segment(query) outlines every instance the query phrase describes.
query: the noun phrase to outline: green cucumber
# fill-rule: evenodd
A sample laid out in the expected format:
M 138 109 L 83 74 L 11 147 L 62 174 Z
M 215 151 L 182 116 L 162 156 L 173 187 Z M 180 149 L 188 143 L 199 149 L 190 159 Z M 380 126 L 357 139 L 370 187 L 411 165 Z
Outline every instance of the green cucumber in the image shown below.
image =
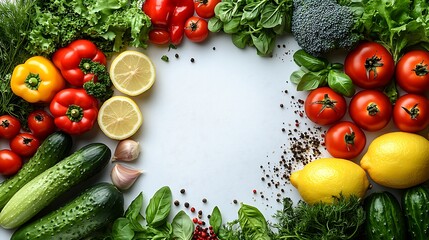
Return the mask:
M 411 239 L 416 240 L 429 240 L 429 189 L 423 185 L 419 185 L 405 190 L 402 197 L 402 204 L 407 225 L 408 233 Z
M 366 213 L 365 230 L 366 238 L 364 239 L 371 240 L 393 240 L 401 240 L 406 239 L 406 231 L 405 222 L 400 205 L 398 201 L 391 193 L 385 191 L 383 192 L 378 192 L 370 194 L 364 201 L 364 208 Z
M 0 226 L 7 229 L 15 228 L 20 226 L 31 218 L 62 194 L 74 186 L 99 172 L 106 166 L 110 159 L 111 155 L 111 151 L 105 144 L 99 143 L 92 143 L 82 148 L 42 173 L 22 187 L 9 201 L 0 213 Z
M 122 216 L 124 211 L 124 201 L 123 194 L 113 185 L 109 183 L 99 183 L 85 191 L 79 196 L 72 200 L 62 207 L 46 215 L 41 218 L 23 226 L 13 233 L 11 240 L 22 240 L 26 239 L 31 240 L 69 239 L 68 240 L 80 239 L 110 224 L 116 219 Z
M 27 183 L 41 173 L 54 165 L 67 156 L 72 146 L 72 138 L 67 134 L 63 132 L 55 132 L 46 138 L 42 143 L 35 154 L 29 160 L 26 164 L 24 164 L 20 171 L 12 177 L 6 180 L 0 184 L 0 211 L 17 191 Z

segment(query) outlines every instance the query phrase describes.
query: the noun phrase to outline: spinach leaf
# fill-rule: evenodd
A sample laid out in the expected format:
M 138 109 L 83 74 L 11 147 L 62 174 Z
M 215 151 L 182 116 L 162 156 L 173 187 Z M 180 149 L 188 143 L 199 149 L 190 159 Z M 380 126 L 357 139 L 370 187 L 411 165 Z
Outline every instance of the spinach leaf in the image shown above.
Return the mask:
M 354 96 L 355 90 L 353 83 L 351 79 L 348 75 L 341 71 L 335 70 L 330 70 L 328 76 L 328 84 L 330 88 L 334 90 L 334 91 L 348 97 Z
M 133 239 L 135 234 L 134 231 L 131 226 L 130 221 L 126 218 L 119 218 L 115 220 L 112 227 L 112 238 L 116 240 L 131 240 Z
M 172 230 L 173 228 L 172 235 L 172 239 L 175 240 L 191 240 L 193 236 L 194 229 L 194 225 L 192 221 L 188 215 L 182 210 L 183 211 L 178 212 L 174 218 L 173 217 L 172 226 Z
M 216 234 L 219 234 L 219 229 L 221 228 L 222 224 L 222 216 L 220 211 L 218 207 L 216 206 L 213 210 L 211 216 L 209 220 L 210 225 L 212 226 L 213 230 Z
M 224 22 L 223 28 L 224 32 L 230 34 L 237 33 L 240 29 L 240 17 L 233 17 L 231 20 L 225 23 Z
M 249 20 L 247 21 L 253 20 L 258 18 L 264 6 L 267 2 L 269 0 L 264 0 L 260 1 L 257 1 L 249 3 L 245 6 L 244 5 L 243 11 L 242 20 Z
M 278 5 L 271 2 L 267 4 L 266 4 L 264 8 L 261 13 L 261 18 L 260 23 L 261 21 L 261 26 L 265 28 L 273 28 L 281 24 L 285 14 L 282 5 Z
M 166 221 L 171 209 L 172 195 L 170 188 L 168 186 L 164 186 L 158 190 L 150 200 L 148 205 L 146 209 L 146 220 L 148 225 L 152 227 L 157 227 L 163 225 Z
M 256 47 L 258 55 L 265 56 L 267 56 L 272 53 L 272 51 L 275 45 L 275 37 L 271 32 L 267 31 L 262 31 L 258 34 L 251 34 L 252 42 L 255 47 Z
M 249 34 L 243 32 L 239 32 L 239 33 L 234 34 L 230 37 L 232 37 L 232 41 L 235 46 L 242 49 L 246 47 L 251 42 L 251 38 Z
M 255 207 L 246 204 L 242 204 L 238 212 L 239 217 L 238 220 L 244 235 L 245 239 L 271 240 L 268 234 L 269 230 L 266 220 L 262 213 Z
M 215 16 L 215 17 L 210 18 L 208 22 L 208 27 L 209 31 L 214 32 L 219 32 L 223 27 L 223 23 L 219 18 Z

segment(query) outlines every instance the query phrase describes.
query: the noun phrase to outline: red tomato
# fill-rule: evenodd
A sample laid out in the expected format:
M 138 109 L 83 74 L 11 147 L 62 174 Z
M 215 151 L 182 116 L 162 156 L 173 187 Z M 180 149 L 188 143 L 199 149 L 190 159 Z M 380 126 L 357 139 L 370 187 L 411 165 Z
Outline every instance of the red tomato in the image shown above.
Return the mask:
M 10 147 L 12 151 L 19 155 L 23 157 L 29 157 L 35 154 L 35 153 L 40 145 L 40 141 L 32 134 L 28 133 L 21 133 L 16 136 L 10 141 Z
M 0 150 L 0 174 L 7 176 L 13 175 L 14 174 L 18 172 L 22 165 L 22 161 L 21 157 L 12 151 L 7 149 L 2 149 L 4 150 Z
M 222 0 L 196 0 L 195 3 L 195 10 L 198 16 L 202 17 L 203 18 L 208 18 L 206 19 L 213 17 L 215 14 L 214 10 L 216 6 Z
M 424 93 L 425 91 L 429 91 L 429 66 L 428 68 L 429 60 L 429 52 L 422 50 L 413 50 L 403 55 L 396 65 L 396 70 L 395 74 L 396 80 L 399 86 L 406 91 L 410 93 Z
M 170 39 L 170 37 L 168 31 L 164 29 L 154 29 L 150 31 L 148 37 L 149 35 L 149 41 L 154 44 L 161 45 L 169 43 Z
M 344 68 L 345 73 L 350 77 L 355 85 L 367 89 L 382 87 L 387 85 L 394 75 L 394 61 L 392 56 L 387 49 L 380 44 L 373 42 L 364 42 L 359 44 L 356 48 L 349 52 L 345 59 Z
M 46 138 L 46 137 L 54 132 L 56 128 L 55 126 L 54 119 L 49 113 L 44 110 L 35 110 L 29 114 L 28 121 L 28 126 L 31 131 L 37 138 L 42 139 Z
M 201 42 L 205 40 L 208 36 L 209 33 L 207 21 L 199 17 L 193 16 L 187 20 L 185 24 L 185 34 L 187 38 L 193 42 Z
M 10 139 L 14 137 L 20 132 L 21 126 L 20 122 L 16 117 L 9 115 L 3 115 L 1 116 L 0 117 L 0 137 L 8 139 Z
M 365 146 L 366 142 L 366 137 L 363 131 L 357 126 L 351 122 L 343 121 L 336 124 L 329 128 L 325 136 L 325 145 L 328 152 L 334 157 L 338 158 L 351 159 L 357 157 L 363 150 Z
M 308 118 L 315 123 L 322 125 L 328 125 L 333 123 L 341 119 L 345 115 L 347 108 L 345 98 L 341 95 L 335 92 L 329 87 L 321 87 L 310 92 L 305 101 L 305 112 Z
M 350 116 L 355 123 L 361 128 L 368 131 L 376 131 L 380 130 L 386 126 L 389 122 L 391 118 L 392 110 L 392 106 L 389 99 L 385 94 L 380 91 L 376 90 L 364 90 L 357 93 L 351 100 L 349 104 L 349 112 Z
M 401 131 L 410 132 L 417 132 L 422 130 L 429 126 L 429 100 L 425 97 L 420 95 L 414 94 L 405 94 L 398 99 L 393 109 L 393 120 L 395 124 Z

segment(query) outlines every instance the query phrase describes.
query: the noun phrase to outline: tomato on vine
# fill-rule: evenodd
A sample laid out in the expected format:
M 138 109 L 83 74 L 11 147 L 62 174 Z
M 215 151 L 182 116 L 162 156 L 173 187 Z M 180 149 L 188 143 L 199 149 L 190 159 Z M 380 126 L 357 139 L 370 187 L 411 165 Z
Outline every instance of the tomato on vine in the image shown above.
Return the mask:
M 2 149 L 4 150 L 0 150 L 0 174 L 7 176 L 9 176 L 13 175 L 19 171 L 22 165 L 22 160 L 20 156 L 14 152 L 8 149 Z
M 15 117 L 10 115 L 4 115 L 0 116 L 0 137 L 3 138 L 10 139 L 14 137 L 19 133 L 21 128 L 21 124 L 19 120 Z
M 187 38 L 193 42 L 201 42 L 205 40 L 208 36 L 209 33 L 207 21 L 202 18 L 195 16 L 193 16 L 187 20 L 185 24 L 185 34 Z
M 305 112 L 307 117 L 313 122 L 317 124 L 324 125 L 328 125 L 340 120 L 345 114 L 347 109 L 345 98 L 341 95 L 335 92 L 329 87 L 322 87 L 314 90 L 310 92 L 305 101 Z
M 404 90 L 409 93 L 423 93 L 429 90 L 429 66 L 428 68 L 429 60 L 429 52 L 424 50 L 413 50 L 406 53 L 401 57 L 396 66 L 396 70 L 395 74 L 396 80 L 399 86 Z
M 347 54 L 344 64 L 344 72 L 352 79 L 353 83 L 360 87 L 367 89 L 382 87 L 386 86 L 391 80 L 394 75 L 394 71 L 395 67 L 393 58 L 389 51 L 379 43 L 371 42 L 363 42 Z
M 380 91 L 376 90 L 363 90 L 354 95 L 349 104 L 349 113 L 352 120 L 361 128 L 368 131 L 377 131 L 383 129 L 390 121 L 392 113 L 393 108 L 389 99 L 385 94 Z
M 202 17 L 207 19 L 213 17 L 215 14 L 214 10 L 216 6 L 222 0 L 195 0 L 194 6 L 195 4 L 195 10 L 198 16 Z
M 358 126 L 351 122 L 347 121 L 342 121 L 330 127 L 327 132 L 325 136 L 325 145 L 327 150 L 332 156 L 337 158 L 352 159 L 358 156 L 363 150 L 365 146 L 366 142 L 366 137 L 364 133 Z
M 28 126 L 30 130 L 37 138 L 42 139 L 46 138 L 46 137 L 54 132 L 56 128 L 54 121 L 54 119 L 47 111 L 40 109 L 41 110 L 36 110 L 30 113 L 28 117 Z
M 398 129 L 402 131 L 409 132 L 417 132 L 422 130 L 429 126 L 429 100 L 425 97 L 420 95 L 414 94 L 405 94 L 398 99 L 393 109 L 393 120 Z
M 17 135 L 10 141 L 10 147 L 13 152 L 23 157 L 29 157 L 34 155 L 40 145 L 40 142 L 33 134 L 29 133 L 21 133 Z

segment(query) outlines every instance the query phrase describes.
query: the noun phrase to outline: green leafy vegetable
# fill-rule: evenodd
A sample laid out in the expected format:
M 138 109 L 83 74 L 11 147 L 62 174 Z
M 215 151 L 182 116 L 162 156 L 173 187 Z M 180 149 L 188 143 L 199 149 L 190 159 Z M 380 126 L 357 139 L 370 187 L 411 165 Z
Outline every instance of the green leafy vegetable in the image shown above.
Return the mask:
M 194 229 L 194 225 L 192 221 L 188 215 L 183 211 L 179 211 L 173 219 L 172 224 L 173 231 L 172 234 L 172 238 L 178 240 L 191 240 L 193 235 Z
M 247 46 L 252 46 L 256 48 L 258 55 L 265 56 L 269 56 L 272 54 L 277 36 L 285 34 L 290 28 L 292 5 L 292 0 L 254 0 L 250 1 L 242 0 L 226 0 L 217 4 L 215 8 L 215 16 L 209 20 L 209 30 L 213 32 L 218 32 L 222 29 L 226 34 L 231 34 L 234 45 L 241 49 Z
M 222 225 L 222 216 L 220 211 L 218 207 L 217 206 L 213 209 L 209 222 L 212 227 L 214 232 L 217 234 L 219 234 L 219 230 Z
M 266 220 L 262 213 L 255 207 L 246 204 L 242 204 L 240 208 L 238 213 L 239 217 L 238 219 L 245 238 L 247 239 L 270 240 L 269 233 L 268 225 Z
M 342 71 L 336 70 L 330 70 L 328 76 L 328 85 L 338 93 L 339 93 L 347 97 L 351 97 L 353 96 L 355 92 L 355 87 L 354 89 L 353 83 L 350 77 Z
M 27 49 L 30 53 L 40 55 L 48 56 L 54 52 L 58 48 L 65 46 L 76 39 L 83 38 L 93 41 L 102 51 L 108 53 L 114 51 L 118 51 L 128 45 L 136 47 L 146 47 L 147 33 L 151 25 L 149 17 L 142 11 L 138 0 L 111 0 L 107 1 L 93 0 L 84 1 L 80 0 L 73 0 L 69 1 L 61 0 L 37 0 L 36 12 L 31 28 L 28 34 L 29 42 Z
M 159 226 L 165 223 L 169 214 L 171 209 L 172 195 L 171 190 L 166 186 L 158 190 L 150 200 L 150 201 L 146 209 L 146 220 L 149 226 L 153 226 L 154 227 Z

